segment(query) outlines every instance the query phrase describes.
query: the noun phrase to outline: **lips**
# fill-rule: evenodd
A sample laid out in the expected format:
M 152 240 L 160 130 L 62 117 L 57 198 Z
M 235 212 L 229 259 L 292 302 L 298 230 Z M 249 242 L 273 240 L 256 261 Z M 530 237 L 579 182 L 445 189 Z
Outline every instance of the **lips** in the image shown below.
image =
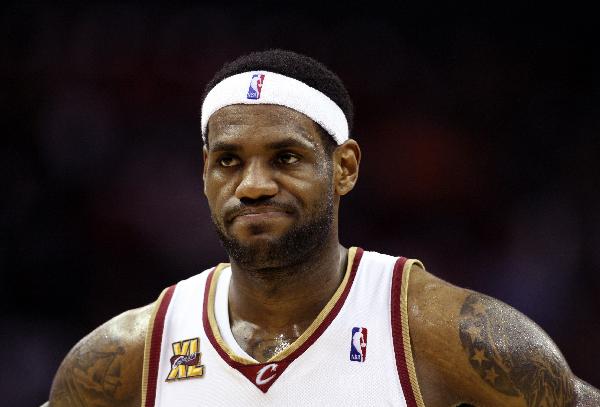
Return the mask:
M 258 206 L 256 207 L 245 207 L 241 209 L 233 211 L 233 213 L 226 217 L 229 223 L 233 222 L 236 218 L 240 218 L 250 220 L 258 220 L 267 219 L 272 217 L 285 216 L 289 216 L 293 212 L 285 208 L 270 206 Z
M 277 219 L 280 219 L 289 217 L 289 214 L 281 211 L 277 211 L 275 212 L 271 211 L 269 212 L 249 213 L 238 216 L 234 218 L 233 222 L 241 222 L 245 224 L 256 224 L 260 223 L 273 221 Z

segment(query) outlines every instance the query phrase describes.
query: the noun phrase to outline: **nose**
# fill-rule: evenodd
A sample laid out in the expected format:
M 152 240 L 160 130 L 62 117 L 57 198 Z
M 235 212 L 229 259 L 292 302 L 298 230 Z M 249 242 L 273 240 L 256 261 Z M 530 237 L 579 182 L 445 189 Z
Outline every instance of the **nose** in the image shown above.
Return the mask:
M 237 187 L 235 193 L 236 198 L 241 199 L 252 199 L 254 200 L 262 198 L 271 197 L 277 194 L 279 188 L 278 185 L 273 178 L 273 173 L 268 164 L 255 159 L 254 161 L 247 163 L 242 173 L 242 177 L 241 181 Z

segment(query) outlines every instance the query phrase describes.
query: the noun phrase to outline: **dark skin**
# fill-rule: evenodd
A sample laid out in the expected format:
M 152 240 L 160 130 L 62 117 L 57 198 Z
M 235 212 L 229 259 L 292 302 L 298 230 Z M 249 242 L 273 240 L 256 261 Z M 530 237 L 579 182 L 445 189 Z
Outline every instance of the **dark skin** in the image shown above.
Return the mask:
M 229 294 L 230 319 L 234 336 L 242 348 L 259 361 L 264 361 L 296 339 L 311 323 L 339 286 L 347 260 L 347 250 L 338 242 L 337 215 L 341 196 L 349 193 L 357 181 L 360 158 L 359 144 L 351 140 L 336 148 L 331 157 L 331 167 L 323 166 L 327 159 L 316 125 L 304 115 L 281 106 L 254 105 L 221 108 L 209 121 L 209 147 L 204 150 L 204 170 L 205 192 L 214 218 L 226 234 L 260 249 L 255 263 L 241 265 L 232 258 L 232 277 Z M 600 392 L 574 376 L 560 352 L 544 332 L 526 317 L 506 304 L 484 295 L 449 284 L 415 265 L 409 279 L 408 299 L 411 340 L 417 375 L 425 405 L 434 407 L 463 405 L 484 406 L 600 406 Z M 77 344 L 65 359 L 55 377 L 50 397 L 50 406 L 139 406 L 144 340 L 152 305 L 121 315 L 101 326 Z M 315 214 L 315 205 L 329 190 L 334 192 L 334 221 L 323 245 L 300 263 L 291 265 L 269 259 L 265 253 L 270 244 L 296 224 L 304 222 Z M 265 206 L 234 215 L 230 209 L 243 199 L 255 199 L 261 196 L 271 196 L 285 202 L 287 210 Z
M 229 295 L 231 327 L 237 342 L 258 361 L 265 361 L 299 337 L 312 322 L 331 297 L 342 280 L 347 251 L 339 243 L 337 233 L 337 211 L 340 196 L 350 191 L 357 180 L 360 150 L 356 142 L 350 141 L 335 152 L 335 160 L 341 163 L 333 168 L 333 178 L 329 172 L 323 144 L 316 125 L 311 119 L 290 109 L 263 105 L 250 110 L 245 106 L 230 106 L 215 113 L 209 122 L 210 146 L 204 149 L 204 189 L 214 218 L 225 227 L 224 233 L 248 244 L 261 247 L 265 252 L 255 264 L 243 265 L 231 258 L 232 274 Z M 296 222 L 303 222 L 312 215 L 312 202 L 319 201 L 330 188 L 335 192 L 335 216 L 333 225 L 323 245 L 301 264 L 288 264 L 284 261 L 273 262 L 267 255 L 268 243 L 280 237 Z M 264 205 L 254 206 L 232 219 L 227 209 L 243 201 L 267 200 L 271 198 L 295 209 L 289 213 Z

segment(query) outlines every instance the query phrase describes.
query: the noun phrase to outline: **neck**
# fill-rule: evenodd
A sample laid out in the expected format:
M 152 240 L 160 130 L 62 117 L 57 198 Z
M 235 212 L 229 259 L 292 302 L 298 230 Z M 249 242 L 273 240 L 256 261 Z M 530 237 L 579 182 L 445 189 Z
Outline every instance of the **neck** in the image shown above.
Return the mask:
M 347 260 L 347 250 L 336 240 L 324 246 L 300 264 L 282 268 L 272 268 L 261 270 L 245 270 L 232 261 L 232 276 L 229 292 L 229 308 L 232 330 L 237 341 L 243 348 L 246 341 L 258 334 L 262 338 L 275 337 L 285 337 L 293 341 L 304 332 L 331 298 L 343 279 Z

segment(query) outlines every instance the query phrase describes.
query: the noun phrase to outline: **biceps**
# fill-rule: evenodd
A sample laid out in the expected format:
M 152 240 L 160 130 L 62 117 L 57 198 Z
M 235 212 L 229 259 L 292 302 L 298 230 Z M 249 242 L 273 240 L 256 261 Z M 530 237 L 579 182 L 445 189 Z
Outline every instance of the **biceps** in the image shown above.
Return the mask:
M 460 312 L 459 323 L 459 334 L 463 352 L 469 363 L 471 369 L 479 375 L 482 385 L 495 392 L 524 401 L 526 406 L 568 406 L 574 404 L 575 397 L 572 374 L 559 350 L 546 334 L 530 320 L 519 312 L 497 300 L 478 293 L 472 293 L 466 297 Z
M 50 396 L 50 407 L 80 407 L 95 406 L 99 407 L 106 406 L 122 407 L 135 405 L 139 397 L 128 388 L 132 387 L 127 385 L 126 378 L 122 377 L 122 372 L 130 370 L 123 365 L 128 361 L 125 357 L 125 347 L 117 345 L 107 346 L 100 351 L 95 350 L 91 347 L 85 345 L 74 348 L 62 364 L 54 380 Z
M 600 406 L 600 391 L 584 381 L 576 378 L 575 385 L 576 398 L 577 402 L 576 405 L 577 407 Z
M 55 376 L 51 390 L 49 403 L 51 407 L 81 407 L 86 406 L 83 396 L 78 389 L 79 386 L 77 382 L 70 374 L 69 370 L 63 361 L 63 364 Z

